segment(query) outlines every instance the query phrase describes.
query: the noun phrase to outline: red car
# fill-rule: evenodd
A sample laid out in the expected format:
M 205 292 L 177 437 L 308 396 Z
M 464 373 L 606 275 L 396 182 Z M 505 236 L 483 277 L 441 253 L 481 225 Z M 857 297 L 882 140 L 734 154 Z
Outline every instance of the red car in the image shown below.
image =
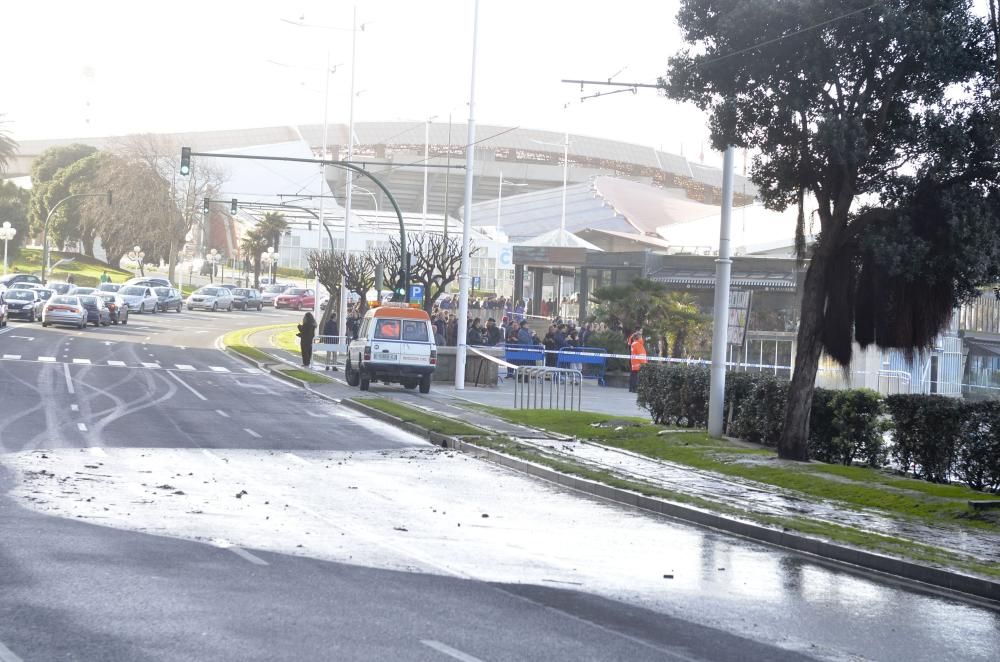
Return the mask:
M 295 288 L 291 288 L 274 298 L 274 308 L 289 308 L 294 310 L 307 309 L 312 309 L 315 305 L 315 293 L 313 289 Z

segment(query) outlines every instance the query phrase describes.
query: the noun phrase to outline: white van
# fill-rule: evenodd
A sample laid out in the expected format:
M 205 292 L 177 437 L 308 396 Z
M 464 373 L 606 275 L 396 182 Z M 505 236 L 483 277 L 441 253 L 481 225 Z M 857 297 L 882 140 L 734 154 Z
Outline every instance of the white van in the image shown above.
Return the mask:
M 350 386 L 359 386 L 362 391 L 368 391 L 372 380 L 387 383 L 399 383 L 410 390 L 419 386 L 420 393 L 429 393 L 437 358 L 437 349 L 429 316 L 425 311 L 399 303 L 389 303 L 368 310 L 360 326 L 357 339 L 350 342 L 344 376 Z

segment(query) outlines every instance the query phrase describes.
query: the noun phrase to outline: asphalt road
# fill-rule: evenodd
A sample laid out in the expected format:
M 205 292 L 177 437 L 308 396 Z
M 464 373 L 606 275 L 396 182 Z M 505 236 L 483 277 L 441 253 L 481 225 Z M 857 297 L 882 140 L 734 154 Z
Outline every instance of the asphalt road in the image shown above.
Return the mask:
M 685 596 L 672 615 L 580 591 L 526 584 L 485 582 L 453 576 L 385 570 L 255 550 L 248 551 L 106 527 L 26 509 L 7 496 L 15 478 L 0 456 L 0 662 L 47 660 L 650 660 L 811 660 L 810 650 L 789 651 L 760 637 L 737 636 L 724 617 L 704 617 L 713 607 L 681 613 L 697 596 Z M 215 338 L 231 328 L 296 320 L 299 313 L 257 312 L 133 315 L 128 326 L 76 331 L 13 323 L 0 336 L 0 453 L 21 453 L 39 449 L 138 448 L 248 449 L 357 451 L 408 448 L 419 441 L 361 416 L 343 417 L 336 406 L 253 369 L 215 349 Z M 876 579 L 838 578 L 812 562 L 794 561 L 781 568 L 804 601 L 811 601 L 810 591 L 830 591 L 830 581 L 850 583 L 850 597 L 826 593 L 815 604 L 830 611 L 831 638 L 851 651 L 852 619 L 864 597 L 967 615 L 983 632 L 958 659 L 988 659 L 1000 622 L 993 609 L 963 605 L 951 598 L 920 595 Z M 891 659 L 893 637 L 911 638 L 903 608 L 884 624 L 886 647 L 872 658 Z M 941 632 L 927 631 L 930 640 L 968 640 L 968 633 L 944 622 Z M 755 599 L 773 609 L 771 595 L 745 599 L 746 619 L 753 620 Z M 837 648 L 826 644 L 817 655 L 837 658 Z M 923 659 L 910 640 L 907 659 Z M 823 575 L 822 584 L 810 583 L 811 574 Z

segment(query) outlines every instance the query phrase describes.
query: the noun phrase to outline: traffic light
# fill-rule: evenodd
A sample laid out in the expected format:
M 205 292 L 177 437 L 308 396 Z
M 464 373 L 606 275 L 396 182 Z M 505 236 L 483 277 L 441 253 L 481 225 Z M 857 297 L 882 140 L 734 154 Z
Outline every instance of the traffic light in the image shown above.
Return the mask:
M 231 206 L 230 211 L 231 215 L 236 215 L 238 210 L 238 201 L 235 197 L 231 201 Z
M 180 174 L 186 176 L 190 174 L 191 148 L 187 147 L 182 147 L 181 155 Z
M 205 215 L 209 214 L 210 208 L 210 199 L 206 197 L 203 201 L 203 206 L 202 210 L 204 215 Z

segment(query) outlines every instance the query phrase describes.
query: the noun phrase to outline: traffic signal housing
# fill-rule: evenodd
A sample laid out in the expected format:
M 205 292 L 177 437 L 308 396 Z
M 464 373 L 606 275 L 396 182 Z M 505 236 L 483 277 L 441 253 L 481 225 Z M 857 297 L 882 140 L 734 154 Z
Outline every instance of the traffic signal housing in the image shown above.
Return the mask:
M 231 201 L 231 206 L 230 211 L 231 215 L 236 215 L 238 210 L 238 201 L 235 197 Z
M 182 176 L 186 176 L 190 174 L 191 166 L 190 167 L 191 155 L 191 148 L 187 147 L 182 147 L 181 154 L 180 173 Z
M 203 201 L 203 209 L 202 207 L 203 214 L 207 215 L 209 213 L 210 209 L 210 199 L 206 197 Z

